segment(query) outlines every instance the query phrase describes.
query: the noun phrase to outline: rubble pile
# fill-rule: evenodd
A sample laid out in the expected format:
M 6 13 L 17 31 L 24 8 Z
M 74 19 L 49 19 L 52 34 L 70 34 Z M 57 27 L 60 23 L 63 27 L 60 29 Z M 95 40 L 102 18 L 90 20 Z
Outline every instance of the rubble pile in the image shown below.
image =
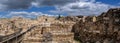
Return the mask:
M 15 33 L 16 30 L 20 30 L 17 28 L 22 28 L 22 31 L 24 31 L 33 26 L 35 26 L 35 28 L 26 34 L 25 35 L 24 40 L 23 38 L 23 43 L 76 43 L 76 40 L 75 42 L 74 37 L 77 41 L 78 40 L 82 43 L 119 43 L 120 41 L 120 8 L 116 8 L 108 10 L 108 12 L 105 12 L 98 16 L 71 16 L 63 17 L 59 17 L 59 19 L 54 17 L 43 16 L 37 17 L 39 18 L 32 20 L 33 19 L 29 19 L 18 17 L 7 19 L 0 19 L 0 36 L 5 36 L 10 34 Z
M 84 16 L 65 16 L 67 17 L 62 17 L 58 20 L 63 21 L 72 21 L 76 22 L 80 20 L 82 20 L 80 19 Z
M 73 33 L 74 31 L 74 38 L 77 40 L 81 41 L 81 43 L 119 43 L 120 41 L 120 8 L 116 8 L 108 10 L 108 12 L 105 12 L 98 16 L 97 17 L 95 16 L 92 17 L 91 15 L 91 17 L 89 16 L 86 17 L 84 23 L 83 20 L 81 20 L 74 25 L 72 31 Z
M 0 19 L 0 36 L 4 36 L 12 34 L 17 31 L 17 27 L 16 29 L 14 23 L 11 23 L 13 22 L 7 19 Z
M 33 26 L 35 26 L 35 28 L 29 32 L 25 34 L 25 36 L 23 40 L 23 43 L 75 43 L 76 41 L 74 39 L 74 33 L 72 32 L 71 31 L 73 24 L 75 24 L 75 22 L 71 21 L 61 21 L 57 19 L 54 17 L 45 16 L 41 16 L 36 19 L 30 19 L 19 17 L 14 17 L 7 19 L 0 19 L 0 36 L 8 36 L 16 34 L 18 34 L 25 31 Z M 19 31 L 17 33 L 17 30 L 21 30 Z M 4 38 L 3 39 L 4 41 Z
M 12 18 L 7 19 L 9 18 L 1 18 L 0 21 L 0 36 L 8 36 L 13 34 L 14 33 L 15 33 L 21 29 L 23 30 L 21 31 L 27 30 L 27 28 L 32 27 L 30 26 L 35 24 L 34 20 L 27 19 L 20 17 L 14 17 Z
M 36 26 L 34 30 L 31 31 L 24 36 L 26 36 L 24 40 L 22 41 L 25 43 L 38 43 L 36 42 L 41 43 L 75 43 L 76 41 L 74 39 L 74 33 L 72 32 L 71 31 L 73 24 L 76 24 L 74 22 L 70 21 L 63 21 L 65 22 L 57 20 L 56 19 L 52 17 L 53 18 L 45 16 L 42 16 L 38 18 L 39 26 Z

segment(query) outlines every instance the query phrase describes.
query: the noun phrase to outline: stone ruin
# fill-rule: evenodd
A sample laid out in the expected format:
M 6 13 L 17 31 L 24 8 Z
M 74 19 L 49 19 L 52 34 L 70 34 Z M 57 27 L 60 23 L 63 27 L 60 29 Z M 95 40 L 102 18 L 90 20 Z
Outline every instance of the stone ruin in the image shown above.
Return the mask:
M 116 9 L 111 9 L 107 11 L 109 12 L 105 12 L 98 16 L 83 16 L 65 17 L 61 18 L 58 20 L 54 17 L 50 17 L 44 16 L 38 17 L 38 18 L 34 20 L 21 18 L 17 17 L 19 18 L 14 18 L 3 20 L 0 21 L 0 29 L 1 27 L 0 33 L 4 32 L 2 31 L 4 30 L 8 30 L 10 31 L 6 31 L 9 33 L 5 35 L 8 35 L 12 33 L 15 33 L 14 29 L 12 28 L 13 29 L 9 28 L 10 29 L 6 28 L 7 26 L 17 28 L 22 28 L 23 30 L 27 30 L 29 28 L 34 25 L 38 25 L 40 26 L 36 26 L 34 30 L 31 31 L 25 35 L 25 40 L 24 38 L 23 43 L 76 43 L 76 40 L 75 42 L 74 38 L 82 43 L 119 43 L 120 41 L 120 8 L 114 8 Z M 15 23 L 12 23 L 13 20 Z M 77 22 L 76 24 L 74 23 Z M 12 25 L 14 24 L 14 26 Z
M 22 32 L 25 31 L 30 27 L 35 24 L 37 23 L 33 20 L 28 19 L 19 17 L 14 17 L 12 18 L 0 18 L 0 39 L 1 37 L 0 41 L 4 40 L 6 38 L 10 38 L 8 37 L 16 34 L 19 32 Z M 23 31 L 21 31 L 21 30 L 22 30 Z
M 120 43 L 120 8 L 113 8 L 115 9 L 111 9 L 106 12 L 105 12 L 100 15 L 96 17 L 97 16 L 92 17 L 94 16 L 88 16 L 86 17 L 84 23 L 83 20 L 81 20 L 74 25 L 72 31 L 73 33 L 74 31 L 74 38 L 77 40 L 81 41 L 81 43 Z
M 43 17 L 40 17 L 37 19 L 39 24 L 41 25 L 35 27 L 35 29 L 31 31 L 27 34 L 26 35 L 25 40 L 24 38 L 23 43 L 38 43 L 36 42 L 41 43 L 76 43 L 76 41 L 74 39 L 74 34 L 72 31 L 71 33 L 72 25 L 76 23 L 69 21 L 63 21 L 65 22 L 57 20 L 56 19 L 52 17 L 52 18 L 45 16 L 41 16 Z
M 57 20 L 55 17 L 41 16 L 36 19 L 33 19 L 35 20 L 19 17 L 15 17 L 7 19 L 0 19 L 0 35 L 6 36 L 17 32 L 14 31 L 20 30 L 17 28 L 22 28 L 22 32 L 26 31 L 27 29 L 35 25 L 37 25 L 34 29 L 34 30 L 29 31 L 31 32 L 26 33 L 26 34 L 22 43 L 76 43 L 76 41 L 74 39 L 74 33 L 72 32 L 71 31 L 73 24 L 75 24 L 75 22 L 69 21 L 63 21 Z M 4 34 L 6 35 L 3 35 Z
M 5 19 L 0 19 L 0 36 L 6 36 L 14 33 L 18 31 L 18 28 L 16 28 L 15 23 L 15 22 Z

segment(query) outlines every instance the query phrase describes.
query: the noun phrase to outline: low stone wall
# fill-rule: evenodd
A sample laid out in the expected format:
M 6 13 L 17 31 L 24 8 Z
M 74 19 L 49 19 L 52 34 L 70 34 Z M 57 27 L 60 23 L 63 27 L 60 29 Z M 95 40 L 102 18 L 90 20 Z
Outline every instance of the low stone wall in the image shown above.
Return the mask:
M 67 32 L 69 33 L 52 33 L 52 40 L 55 41 L 73 41 L 74 35 L 75 34 L 71 33 Z

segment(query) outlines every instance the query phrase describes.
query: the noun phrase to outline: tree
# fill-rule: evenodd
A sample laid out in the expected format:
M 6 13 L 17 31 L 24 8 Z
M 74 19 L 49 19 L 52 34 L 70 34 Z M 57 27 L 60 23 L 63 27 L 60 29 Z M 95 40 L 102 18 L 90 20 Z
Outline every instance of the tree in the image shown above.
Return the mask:
M 61 17 L 61 15 L 59 14 L 57 19 L 60 19 Z

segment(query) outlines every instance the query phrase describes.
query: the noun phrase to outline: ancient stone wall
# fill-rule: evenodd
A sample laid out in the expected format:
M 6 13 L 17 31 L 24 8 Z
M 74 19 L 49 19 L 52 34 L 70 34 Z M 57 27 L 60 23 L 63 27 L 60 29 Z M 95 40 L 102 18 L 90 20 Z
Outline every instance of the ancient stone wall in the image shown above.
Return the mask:
M 25 35 L 26 36 L 24 40 L 24 43 L 29 42 L 29 43 L 32 42 L 37 42 L 42 43 L 42 42 L 46 43 L 44 42 L 48 43 L 47 42 L 51 43 L 55 43 L 68 42 L 73 43 L 74 41 L 74 33 L 71 32 L 72 27 L 73 23 L 74 25 L 75 23 L 71 21 L 63 21 L 65 22 L 57 20 L 56 19 L 52 17 L 52 19 L 50 16 L 50 18 L 46 16 L 41 16 L 43 17 L 39 17 L 37 20 L 38 22 L 38 26 L 35 27 L 35 29 Z
M 120 22 L 120 8 L 114 8 L 116 9 L 111 9 L 107 11 L 109 12 L 105 12 L 100 15 L 101 16 L 96 17 L 96 18 L 95 22 L 93 19 L 95 19 L 93 17 L 89 17 L 89 16 L 85 18 L 85 20 L 83 23 L 82 20 L 77 23 L 73 26 L 72 32 L 76 33 L 75 34 L 74 36 L 76 37 L 74 38 L 82 42 L 83 43 L 98 43 L 96 42 L 103 43 L 119 43 L 120 41 L 120 37 L 119 39 L 120 35 L 119 37 L 120 27 L 119 28 L 120 24 L 119 26 Z

